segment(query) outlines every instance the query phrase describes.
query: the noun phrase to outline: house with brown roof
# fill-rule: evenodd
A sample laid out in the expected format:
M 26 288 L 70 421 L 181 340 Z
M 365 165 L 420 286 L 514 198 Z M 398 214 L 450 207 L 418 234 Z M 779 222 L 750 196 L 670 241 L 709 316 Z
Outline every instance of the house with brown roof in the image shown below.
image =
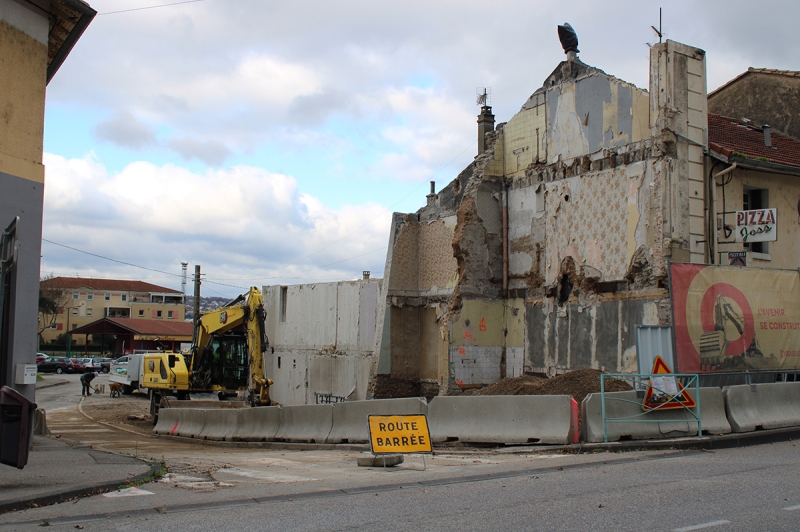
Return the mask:
M 50 343 L 60 335 L 96 321 L 100 318 L 115 318 L 135 320 L 151 320 L 170 323 L 184 322 L 185 317 L 184 294 L 180 291 L 142 281 L 132 280 L 100 279 L 71 277 L 56 277 L 40 281 L 40 293 L 51 300 L 57 302 L 57 313 L 49 316 L 40 315 L 41 341 Z M 86 340 L 87 336 L 74 338 L 80 343 Z
M 708 111 L 718 115 L 749 119 L 759 125 L 768 124 L 772 130 L 800 140 L 800 121 L 797 116 L 800 105 L 800 72 L 796 71 L 756 68 L 751 67 L 745 72 L 708 94 Z
M 102 337 L 104 350 L 116 355 L 129 354 L 138 351 L 154 351 L 160 349 L 166 351 L 181 351 L 181 344 L 191 344 L 193 332 L 193 323 L 185 321 L 170 321 L 147 319 L 123 318 L 115 318 L 107 317 L 71 330 L 70 334 L 74 342 L 84 335 L 83 345 L 87 345 L 87 339 L 89 335 Z
M 727 117 L 708 113 L 708 128 L 707 174 L 710 184 L 708 188 L 714 210 L 710 220 L 714 228 L 709 242 L 715 263 L 744 265 L 758 267 L 792 269 L 800 268 L 800 141 L 775 131 L 770 125 L 757 123 L 753 120 Z M 766 241 L 749 241 L 742 232 L 746 226 L 741 218 L 744 211 L 762 213 L 766 217 L 774 216 L 774 224 L 762 226 L 772 228 L 773 233 Z

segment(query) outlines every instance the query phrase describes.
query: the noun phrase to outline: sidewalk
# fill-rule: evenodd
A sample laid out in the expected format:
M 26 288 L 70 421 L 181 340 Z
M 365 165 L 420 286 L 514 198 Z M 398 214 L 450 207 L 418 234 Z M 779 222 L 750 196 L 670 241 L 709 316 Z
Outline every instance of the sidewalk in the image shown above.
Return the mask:
M 150 463 L 136 458 L 97 451 L 85 446 L 72 447 L 66 443 L 52 438 L 35 436 L 28 463 L 23 470 L 0 464 L 0 513 L 26 508 L 34 505 L 38 506 L 66 501 L 72 498 L 115 489 L 129 481 L 136 481 L 150 476 L 161 467 L 159 463 Z
M 37 381 L 36 385 L 36 389 L 39 390 L 61 385 L 68 384 L 70 381 L 66 379 L 45 379 L 47 380 Z

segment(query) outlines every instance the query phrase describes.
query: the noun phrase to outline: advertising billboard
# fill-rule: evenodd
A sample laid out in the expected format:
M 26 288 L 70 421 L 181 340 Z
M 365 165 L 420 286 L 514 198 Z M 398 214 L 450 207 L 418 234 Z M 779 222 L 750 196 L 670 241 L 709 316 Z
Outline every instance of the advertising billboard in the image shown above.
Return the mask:
M 673 307 L 677 369 L 681 373 L 702 373 L 718 371 L 773 370 L 800 370 L 800 275 L 798 271 L 672 263 L 670 267 L 671 296 Z

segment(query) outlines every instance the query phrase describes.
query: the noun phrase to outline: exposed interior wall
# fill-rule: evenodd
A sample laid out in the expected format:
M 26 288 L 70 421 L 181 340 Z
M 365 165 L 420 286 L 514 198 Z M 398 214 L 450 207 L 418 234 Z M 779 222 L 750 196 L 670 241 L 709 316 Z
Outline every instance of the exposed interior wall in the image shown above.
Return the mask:
M 655 325 L 667 323 L 669 319 L 669 299 L 665 290 L 638 293 L 637 299 L 608 296 L 590 306 L 583 306 L 576 302 L 559 305 L 551 299 L 535 300 L 528 303 L 526 309 L 527 332 L 525 362 L 525 371 L 551 375 L 576 368 L 593 368 L 608 372 L 637 372 L 636 325 Z
M 504 126 L 502 130 L 503 138 L 503 148 L 504 174 L 510 178 L 524 176 L 525 172 L 529 165 L 546 162 L 547 148 L 545 96 L 543 91 L 537 91 L 526 103 L 519 112 L 510 119 Z
M 390 241 L 391 273 L 384 300 L 388 317 L 381 331 L 379 374 L 398 379 L 429 380 L 435 369 L 440 394 L 451 394 L 525 372 L 552 373 L 587 367 L 616 371 L 636 371 L 635 325 L 668 323 L 667 265 L 669 260 L 705 261 L 705 237 L 709 232 L 703 184 L 703 148 L 706 142 L 705 55 L 701 50 L 669 41 L 652 47 L 650 91 L 640 89 L 577 60 L 561 62 L 515 116 L 485 135 L 485 148 L 468 167 L 415 214 L 396 215 Z M 508 189 L 508 286 L 504 286 L 504 240 L 502 190 Z
M 564 62 L 561 66 L 563 73 L 562 82 L 546 88 L 547 126 L 547 151 L 549 163 L 570 159 L 602 150 L 639 141 L 649 135 L 649 97 L 647 91 L 608 75 L 596 69 L 590 69 L 574 78 L 572 63 Z

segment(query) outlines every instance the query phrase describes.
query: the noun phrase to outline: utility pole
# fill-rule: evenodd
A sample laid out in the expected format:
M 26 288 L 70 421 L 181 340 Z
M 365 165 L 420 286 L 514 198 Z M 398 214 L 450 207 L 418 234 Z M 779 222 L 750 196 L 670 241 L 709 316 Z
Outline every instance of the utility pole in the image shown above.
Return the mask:
M 200 309 L 200 296 L 201 274 L 201 269 L 200 265 L 195 265 L 194 284 L 194 302 L 193 325 L 193 344 L 196 345 L 197 337 L 197 329 L 199 321 Z

